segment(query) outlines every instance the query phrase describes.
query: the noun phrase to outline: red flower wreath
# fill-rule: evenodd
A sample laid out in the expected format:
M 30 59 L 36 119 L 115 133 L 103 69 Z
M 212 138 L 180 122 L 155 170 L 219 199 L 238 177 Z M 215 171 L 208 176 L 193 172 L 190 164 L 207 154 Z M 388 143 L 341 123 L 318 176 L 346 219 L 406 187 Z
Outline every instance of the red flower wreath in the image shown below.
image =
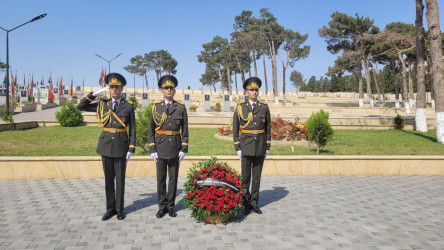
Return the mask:
M 217 158 L 214 157 L 209 160 L 199 162 L 191 167 L 188 173 L 187 181 L 184 186 L 186 196 L 183 198 L 184 206 L 192 211 L 193 216 L 198 222 L 209 216 L 216 215 L 222 217 L 228 214 L 235 216 L 239 215 L 242 208 L 242 196 L 245 191 L 243 184 L 243 180 L 241 176 L 225 162 L 217 162 Z

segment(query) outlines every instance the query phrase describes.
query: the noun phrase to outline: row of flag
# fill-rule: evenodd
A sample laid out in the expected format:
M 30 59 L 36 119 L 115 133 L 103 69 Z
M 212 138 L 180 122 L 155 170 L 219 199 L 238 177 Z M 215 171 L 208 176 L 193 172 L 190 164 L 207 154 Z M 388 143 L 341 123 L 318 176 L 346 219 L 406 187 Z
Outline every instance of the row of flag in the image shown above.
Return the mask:
M 26 84 L 26 79 L 25 74 L 23 80 L 23 85 L 27 86 L 29 90 L 29 95 L 32 95 L 32 88 L 38 85 L 34 83 L 33 76 L 32 77 L 30 83 L 28 78 L 28 84 Z M 10 82 L 13 95 L 16 91 L 17 85 L 17 73 L 14 78 L 14 76 L 13 75 L 11 71 L 11 78 Z M 101 86 L 105 87 L 106 85 L 105 79 L 106 77 L 106 70 L 107 69 L 103 70 L 103 66 L 100 75 L 99 82 L 99 86 Z M 63 93 L 63 80 L 61 76 L 57 81 L 56 88 L 60 89 L 59 90 L 59 93 Z M 50 92 L 53 92 L 54 87 L 52 83 L 53 83 L 51 73 L 48 80 Z M 73 79 L 71 79 L 69 95 L 73 96 Z M 6 87 L 6 76 L 5 74 L 3 82 L 3 86 Z M 40 85 L 44 85 L 44 84 L 43 76 L 40 82 Z M 84 80 L 83 82 L 83 89 L 84 87 Z

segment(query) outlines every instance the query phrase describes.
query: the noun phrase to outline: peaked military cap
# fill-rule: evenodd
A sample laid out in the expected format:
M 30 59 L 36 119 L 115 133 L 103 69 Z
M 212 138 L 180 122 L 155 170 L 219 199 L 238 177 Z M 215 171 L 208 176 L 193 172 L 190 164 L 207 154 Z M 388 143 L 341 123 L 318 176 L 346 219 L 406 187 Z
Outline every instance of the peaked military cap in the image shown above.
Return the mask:
M 105 78 L 105 83 L 110 86 L 115 85 L 125 86 L 126 84 L 126 80 L 121 74 L 117 73 L 109 73 Z
M 260 88 L 262 83 L 260 79 L 256 77 L 249 77 L 243 84 L 243 88 L 246 90 L 254 89 L 258 89 Z
M 158 82 L 158 87 L 160 88 L 169 87 L 173 87 L 175 88 L 178 84 L 178 80 L 172 75 L 165 75 L 161 77 Z

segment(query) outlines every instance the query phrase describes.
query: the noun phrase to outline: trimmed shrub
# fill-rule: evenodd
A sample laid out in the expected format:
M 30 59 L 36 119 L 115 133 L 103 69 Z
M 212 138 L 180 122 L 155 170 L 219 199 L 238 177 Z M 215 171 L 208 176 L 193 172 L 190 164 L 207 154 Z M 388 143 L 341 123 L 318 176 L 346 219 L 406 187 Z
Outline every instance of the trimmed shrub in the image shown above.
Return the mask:
M 136 97 L 133 96 L 129 98 L 129 103 L 130 101 L 136 110 L 138 106 L 138 103 Z
M 397 129 L 401 129 L 403 126 L 405 119 L 401 116 L 398 114 L 397 115 L 394 119 L 395 128 Z
M 56 118 L 60 125 L 64 127 L 73 127 L 78 126 L 82 123 L 84 119 L 81 111 L 71 102 L 66 102 L 62 107 L 60 112 L 56 112 Z
M 221 110 L 221 105 L 218 101 L 215 105 L 215 111 L 217 112 L 221 112 L 222 108 Z
M 12 112 L 8 109 L 7 109 L 5 105 L 4 110 L 3 114 L 0 117 L 3 121 L 11 123 L 13 123 L 13 116 Z
M 327 141 L 332 139 L 334 132 L 328 120 L 330 114 L 321 110 L 317 113 L 313 113 L 310 117 L 305 124 L 305 128 L 309 136 L 309 140 L 315 142 L 317 146 L 317 153 L 319 154 L 320 150 L 327 144 Z
M 147 106 L 146 107 L 137 109 L 136 130 L 136 146 L 141 147 L 143 150 L 143 155 L 147 155 L 149 151 L 148 136 L 149 122 L 149 118 L 152 106 L 152 104 L 151 104 Z

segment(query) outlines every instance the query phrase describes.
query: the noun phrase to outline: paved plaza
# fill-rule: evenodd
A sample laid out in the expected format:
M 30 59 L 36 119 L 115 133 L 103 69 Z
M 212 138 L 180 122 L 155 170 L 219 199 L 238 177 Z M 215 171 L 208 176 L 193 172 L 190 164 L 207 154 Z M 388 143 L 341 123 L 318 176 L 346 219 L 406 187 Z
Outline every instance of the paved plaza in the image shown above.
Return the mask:
M 121 222 L 114 217 L 104 223 L 100 218 L 105 210 L 104 179 L 44 179 L 22 180 L 0 180 L 0 249 L 444 249 L 444 176 L 263 176 L 260 197 L 263 215 L 252 214 L 235 219 L 224 225 L 215 225 L 195 222 L 190 213 L 182 204 L 184 177 L 179 178 L 177 209 L 178 215 L 175 219 L 167 216 L 157 220 L 156 178 L 127 178 L 125 203 L 126 219 Z

